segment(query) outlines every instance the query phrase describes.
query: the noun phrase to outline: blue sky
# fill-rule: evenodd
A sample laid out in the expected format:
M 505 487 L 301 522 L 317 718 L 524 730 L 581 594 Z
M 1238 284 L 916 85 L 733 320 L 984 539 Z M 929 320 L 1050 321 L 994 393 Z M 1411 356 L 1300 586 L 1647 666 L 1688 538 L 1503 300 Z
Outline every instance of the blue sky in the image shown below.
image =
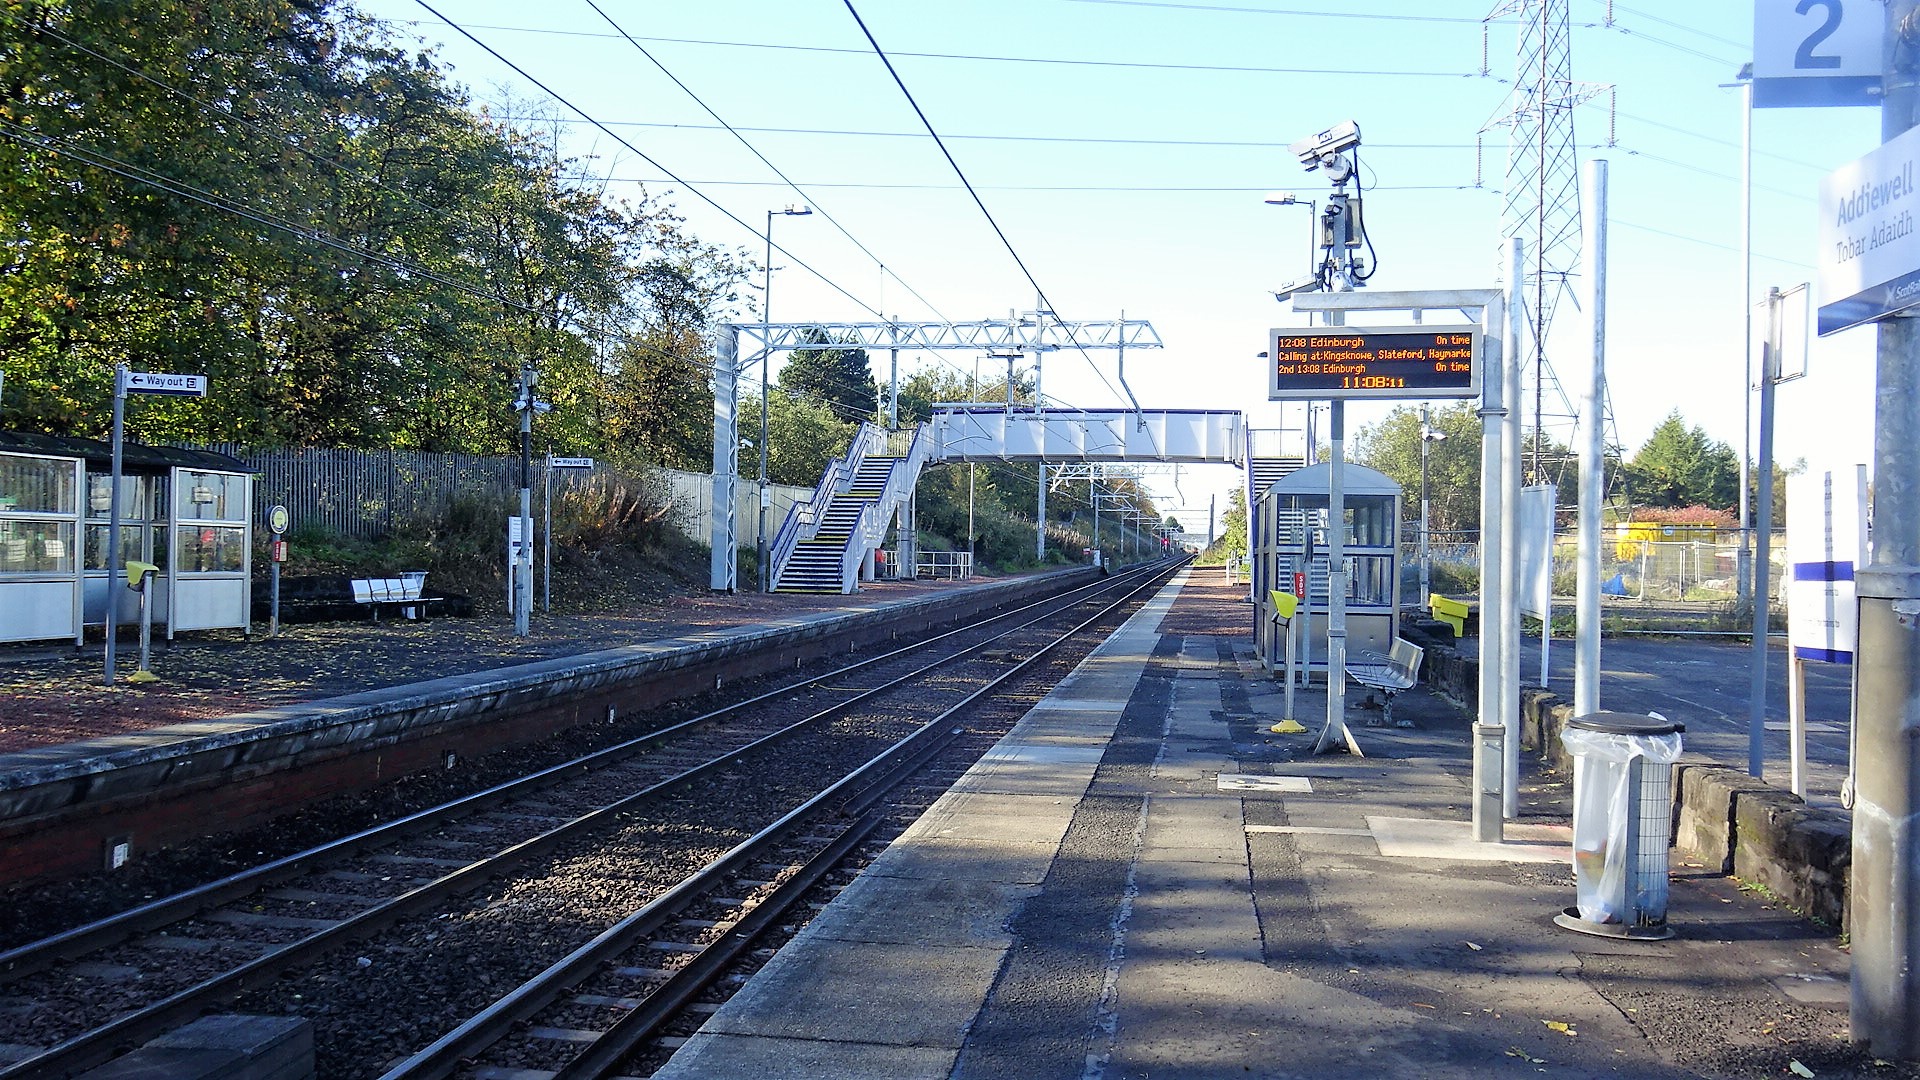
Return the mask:
M 1369 230 L 1380 259 L 1374 289 L 1485 287 L 1495 284 L 1505 135 L 1478 135 L 1510 93 L 1517 26 L 1482 21 L 1492 4 L 1364 0 L 1315 14 L 1288 0 L 853 0 L 856 8 L 1006 236 L 1063 318 L 1148 318 L 1167 348 L 1128 356 L 1127 379 L 1147 407 L 1245 409 L 1254 427 L 1299 426 L 1301 406 L 1268 403 L 1260 352 L 1267 327 L 1304 323 L 1264 291 L 1304 270 L 1308 212 L 1262 204 L 1273 189 L 1322 199 L 1325 177 L 1302 172 L 1286 144 L 1348 118 L 1361 125 Z M 774 319 L 871 320 L 850 298 L 902 318 L 982 319 L 1034 306 L 1033 288 L 929 137 L 841 0 L 597 1 L 607 14 L 803 190 L 789 188 L 585 1 L 430 0 L 436 8 L 688 183 L 676 183 L 562 104 L 548 104 L 569 149 L 618 193 L 639 184 L 671 199 L 703 238 L 760 252 L 765 211 L 803 200 L 824 213 L 777 221 L 775 240 L 833 284 L 775 256 Z M 1618 436 L 1631 453 L 1671 408 L 1736 447 L 1743 437 L 1740 248 L 1741 95 L 1724 87 L 1750 55 L 1753 5 L 1715 0 L 1677 5 L 1571 0 L 1574 78 L 1616 87 L 1617 112 L 1602 97 L 1576 111 L 1580 155 L 1610 161 L 1609 368 Z M 1877 109 L 1761 109 L 1754 114 L 1754 290 L 1812 279 L 1818 180 L 1878 144 Z M 1873 332 L 1866 328 L 1815 343 L 1808 377 L 1781 388 L 1778 457 L 1827 467 L 1868 460 Z M 364 8 L 437 47 L 478 101 L 524 104 L 547 96 L 411 0 L 376 0 Z M 1117 403 L 1111 357 L 1050 357 L 1044 376 L 1048 397 L 1083 408 Z M 1169 506 L 1197 509 L 1239 481 L 1232 469 L 1201 470 L 1154 482 Z M 1561 381 L 1577 386 L 1584 358 L 1550 341 Z M 1379 418 L 1388 405 L 1351 406 L 1353 426 Z M 972 365 L 970 356 L 911 357 L 910 363 Z M 1575 329 L 1573 306 L 1563 302 L 1557 326 Z M 689 186 L 747 223 L 730 221 Z

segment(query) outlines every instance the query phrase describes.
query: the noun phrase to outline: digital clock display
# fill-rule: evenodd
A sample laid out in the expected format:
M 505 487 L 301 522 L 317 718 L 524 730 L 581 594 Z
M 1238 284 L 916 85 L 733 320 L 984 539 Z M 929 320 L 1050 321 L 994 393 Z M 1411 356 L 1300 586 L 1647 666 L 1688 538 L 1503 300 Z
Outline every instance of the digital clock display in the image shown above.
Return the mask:
M 1274 329 L 1269 334 L 1270 400 L 1373 398 L 1429 399 L 1478 397 L 1482 334 L 1479 326 L 1425 326 L 1382 328 L 1336 326 Z

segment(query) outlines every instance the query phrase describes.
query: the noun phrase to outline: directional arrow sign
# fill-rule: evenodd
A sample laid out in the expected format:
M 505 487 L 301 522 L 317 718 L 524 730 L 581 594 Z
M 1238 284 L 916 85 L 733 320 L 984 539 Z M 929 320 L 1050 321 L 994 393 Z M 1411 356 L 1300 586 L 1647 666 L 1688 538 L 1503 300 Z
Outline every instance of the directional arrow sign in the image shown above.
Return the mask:
M 126 377 L 126 392 L 180 396 L 204 396 L 208 393 L 209 378 L 201 375 L 140 372 L 129 372 Z
M 594 467 L 596 461 L 590 457 L 554 457 L 550 459 L 550 467 L 566 469 L 590 469 Z

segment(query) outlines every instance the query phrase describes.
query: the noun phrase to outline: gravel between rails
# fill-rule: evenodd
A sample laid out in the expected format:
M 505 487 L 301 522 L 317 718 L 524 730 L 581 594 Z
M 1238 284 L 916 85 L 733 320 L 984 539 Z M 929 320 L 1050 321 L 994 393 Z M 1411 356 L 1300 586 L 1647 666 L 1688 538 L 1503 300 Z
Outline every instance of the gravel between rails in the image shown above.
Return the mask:
M 236 1010 L 310 1015 L 321 1029 L 322 1076 L 370 1076 L 420 1043 L 422 1034 L 450 1026 L 607 925 L 612 910 L 630 909 L 675 882 L 917 725 L 906 709 L 882 710 L 831 725 L 821 739 L 754 756 L 753 763 L 704 786 L 703 799 L 689 793 L 637 818 L 613 835 L 572 845 L 548 859 L 539 873 L 471 893 L 466 904 L 408 921 L 359 949 L 334 954 L 299 977 L 247 996 Z M 256 925 L 226 920 L 212 927 L 190 925 L 174 931 L 179 958 L 165 974 L 186 979 L 248 950 L 235 941 L 281 942 L 299 934 L 269 921 Z M 475 860 L 493 847 L 485 836 L 462 836 L 457 828 L 435 837 L 433 848 L 409 854 L 450 861 Z M 255 915 L 284 918 L 323 917 L 326 899 L 294 896 L 259 904 Z M 398 867 L 392 876 L 355 871 L 328 885 L 328 892 L 382 891 L 413 879 Z M 281 836 L 231 838 L 226 854 L 241 862 L 250 842 L 298 847 Z M 126 966 L 122 977 L 131 986 L 158 974 L 150 957 Z M 0 1040 L 45 1043 L 29 1020 L 0 1033 Z M 365 815 L 365 806 L 344 805 L 311 816 L 321 819 Z M 37 985 L 32 996 L 44 1005 L 69 1005 L 57 993 Z M 115 1005 L 109 993 L 89 1000 L 86 1012 Z M 526 754 L 513 755 L 510 771 L 527 771 Z M 957 670 L 940 681 L 968 683 Z M 667 711 L 685 714 L 701 703 Z

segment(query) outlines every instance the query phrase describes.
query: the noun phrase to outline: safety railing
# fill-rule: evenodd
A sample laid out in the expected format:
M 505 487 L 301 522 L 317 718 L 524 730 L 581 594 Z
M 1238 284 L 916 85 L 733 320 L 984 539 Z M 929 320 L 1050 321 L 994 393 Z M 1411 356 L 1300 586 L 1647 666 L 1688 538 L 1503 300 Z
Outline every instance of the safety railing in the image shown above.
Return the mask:
M 973 553 L 962 551 L 929 551 L 920 553 L 916 561 L 915 576 L 939 579 L 958 580 L 971 579 L 973 572 Z
M 888 432 L 870 422 L 862 422 L 846 454 L 830 461 L 811 499 L 793 506 L 777 534 L 769 558 L 769 575 L 776 581 L 799 543 L 815 535 L 834 496 L 847 489 L 865 457 L 888 447 Z

